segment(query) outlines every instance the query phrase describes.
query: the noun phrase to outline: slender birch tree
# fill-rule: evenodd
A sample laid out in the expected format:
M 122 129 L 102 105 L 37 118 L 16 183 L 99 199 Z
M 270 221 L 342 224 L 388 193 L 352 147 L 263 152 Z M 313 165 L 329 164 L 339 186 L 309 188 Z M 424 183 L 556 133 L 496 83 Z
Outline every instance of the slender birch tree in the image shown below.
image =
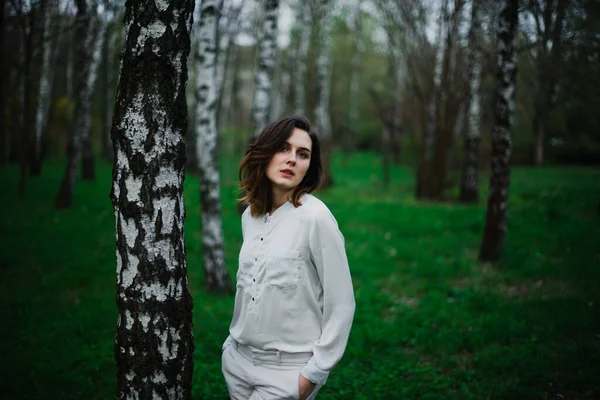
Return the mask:
M 192 327 L 193 302 L 189 293 L 184 242 L 184 210 L 183 189 L 186 152 L 184 137 L 187 127 L 187 112 L 185 90 L 187 79 L 187 67 L 194 2 L 190 0 L 156 1 L 129 0 L 126 4 L 125 23 L 125 41 L 122 53 L 122 64 L 112 128 L 112 138 L 114 146 L 113 183 L 111 192 L 116 224 L 117 284 L 118 318 L 114 350 L 117 369 L 117 399 L 191 399 L 194 341 Z
M 86 90 L 84 100 L 89 103 L 86 107 L 87 111 L 86 118 L 90 121 L 85 124 L 86 129 L 82 133 L 82 178 L 85 180 L 95 180 L 95 170 L 94 157 L 91 140 L 91 127 L 92 97 L 97 79 L 101 58 L 102 49 L 104 47 L 105 33 L 107 26 L 104 15 L 99 15 L 95 13 L 95 25 L 96 27 L 92 46 L 93 48 L 91 55 L 89 71 L 87 78 Z
M 252 137 L 252 142 L 256 139 L 264 127 L 268 125 L 272 103 L 272 89 L 273 73 L 276 61 L 277 43 L 277 28 L 279 9 L 279 0 L 263 0 L 264 10 L 264 19 L 258 45 L 258 52 L 257 69 L 255 78 L 254 101 L 252 111 L 253 130 Z
M 351 70 L 350 77 L 349 96 L 347 132 L 343 140 L 344 156 L 345 162 L 347 162 L 356 137 L 356 131 L 360 115 L 359 104 L 360 94 L 360 75 L 361 55 L 363 51 L 361 26 L 360 23 L 360 14 L 361 0 L 356 0 L 356 3 L 350 6 L 349 25 L 351 29 L 352 47 Z
M 85 132 L 89 132 L 91 121 L 90 115 L 91 109 L 91 98 L 90 77 L 92 65 L 90 61 L 93 56 L 94 30 L 96 6 L 88 0 L 76 0 L 77 11 L 74 38 L 74 54 L 76 63 L 75 74 L 75 88 L 74 92 L 75 100 L 74 120 L 67 148 L 67 163 L 55 202 L 55 208 L 70 208 L 73 190 L 82 155 L 82 147 Z
M 297 19 L 299 22 L 298 27 L 300 31 L 298 47 L 298 54 L 294 62 L 295 72 L 294 74 L 296 83 L 293 85 L 294 91 L 294 114 L 306 116 L 306 85 L 307 67 L 312 28 L 311 7 L 312 1 L 301 1 L 297 3 L 296 9 Z
M 332 14 L 332 10 L 333 4 L 331 0 L 318 0 L 317 13 L 320 23 L 318 40 L 319 46 L 316 69 L 317 73 L 317 101 L 314 113 L 321 141 L 321 147 L 324 176 L 322 187 L 327 187 L 333 185 L 333 179 L 330 163 L 333 143 L 332 142 L 332 128 L 330 110 L 331 82 L 331 34 L 333 21 Z
M 196 153 L 198 162 L 202 226 L 203 264 L 206 283 L 208 290 L 222 292 L 231 292 L 231 282 L 228 276 L 225 263 L 222 226 L 220 192 L 219 159 L 217 124 L 217 90 L 218 86 L 217 77 L 217 37 L 219 9 L 217 0 L 202 0 L 199 20 L 197 24 L 197 32 L 199 36 L 198 45 L 194 50 L 196 71 L 195 108 Z
M 102 109 L 101 113 L 102 117 L 101 134 L 101 157 L 105 160 L 112 161 L 112 145 L 110 137 L 112 110 L 112 104 L 114 100 L 114 82 L 116 78 L 114 71 L 115 69 L 115 59 L 113 50 L 116 46 L 117 36 L 115 26 L 115 5 L 108 0 L 104 0 L 105 9 L 104 14 L 105 21 L 104 38 L 102 50 L 102 82 L 100 87 L 102 99 Z
M 433 90 L 429 101 L 427 117 L 420 158 L 417 173 L 416 198 L 423 198 L 428 196 L 430 187 L 431 168 L 434 138 L 440 112 L 441 94 L 441 85 L 443 69 L 443 61 L 446 41 L 444 39 L 444 35 L 448 10 L 448 0 L 441 0 L 435 51 L 434 65 Z
M 30 172 L 31 176 L 38 176 L 41 174 L 42 162 L 42 152 L 43 136 L 46 130 L 54 72 L 54 66 L 55 40 L 53 29 L 53 22 L 58 6 L 58 0 L 46 0 L 41 3 L 42 19 L 43 19 L 42 28 L 42 36 L 40 48 L 42 55 L 38 93 L 38 101 L 35 122 L 33 146 L 33 151 L 31 159 Z
M 445 36 L 445 44 L 442 58 L 441 75 L 439 90 L 437 113 L 434 138 L 435 142 L 432 163 L 428 180 L 428 191 L 426 195 L 430 200 L 441 200 L 446 182 L 449 155 L 452 145 L 454 134 L 454 128 L 458 119 L 456 116 L 460 114 L 460 102 L 456 94 L 458 85 L 456 81 L 460 78 L 453 73 L 456 68 L 458 33 L 464 0 L 455 0 L 450 2 L 451 6 L 446 9 Z
M 492 133 L 492 150 L 490 183 L 486 219 L 479 259 L 483 261 L 491 261 L 499 258 L 507 231 L 508 194 L 510 181 L 510 170 L 509 163 L 512 146 L 511 131 L 514 113 L 515 90 L 517 67 L 517 55 L 516 51 L 517 41 L 519 0 L 505 0 L 503 9 L 500 15 L 498 35 L 497 78 L 497 85 L 495 97 L 494 123 Z
M 536 49 L 537 78 L 533 101 L 534 107 L 534 115 L 532 119 L 532 127 L 535 142 L 534 161 L 534 166 L 541 166 L 544 161 L 544 149 L 548 117 L 554 105 L 554 101 L 559 72 L 561 68 L 562 44 L 563 40 L 562 33 L 566 11 L 569 2 L 565 0 L 534 0 L 530 2 L 538 36 L 538 45 Z
M 460 180 L 460 190 L 459 197 L 461 202 L 474 203 L 479 202 L 478 177 L 479 145 L 481 135 L 480 131 L 481 113 L 480 101 L 481 79 L 482 39 L 483 35 L 481 18 L 480 13 L 483 0 L 472 0 L 471 7 L 471 22 L 468 35 L 468 48 L 467 77 L 468 83 L 465 104 L 466 117 L 463 129 L 464 152 Z
M 217 36 L 218 45 L 216 75 L 217 73 L 217 101 L 216 105 L 217 125 L 217 129 L 221 125 L 222 107 L 226 105 L 225 112 L 229 109 L 230 103 L 230 97 L 224 100 L 224 97 L 230 96 L 229 85 L 233 82 L 227 82 L 226 79 L 232 78 L 231 71 L 235 71 L 237 60 L 237 52 L 235 48 L 234 40 L 238 34 L 240 29 L 240 18 L 243 2 L 235 5 L 231 0 L 227 1 L 221 0 L 219 14 L 217 20 L 218 25 Z

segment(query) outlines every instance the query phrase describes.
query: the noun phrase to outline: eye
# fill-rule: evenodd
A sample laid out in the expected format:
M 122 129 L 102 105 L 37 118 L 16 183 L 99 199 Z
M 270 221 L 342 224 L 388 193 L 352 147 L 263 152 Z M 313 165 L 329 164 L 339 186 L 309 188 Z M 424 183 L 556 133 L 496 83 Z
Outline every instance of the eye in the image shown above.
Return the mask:
M 285 145 L 281 147 L 280 152 L 287 152 L 288 150 L 288 146 L 285 146 Z
M 301 154 L 300 152 L 300 157 L 304 159 L 309 159 L 309 155 L 307 153 L 303 152 Z

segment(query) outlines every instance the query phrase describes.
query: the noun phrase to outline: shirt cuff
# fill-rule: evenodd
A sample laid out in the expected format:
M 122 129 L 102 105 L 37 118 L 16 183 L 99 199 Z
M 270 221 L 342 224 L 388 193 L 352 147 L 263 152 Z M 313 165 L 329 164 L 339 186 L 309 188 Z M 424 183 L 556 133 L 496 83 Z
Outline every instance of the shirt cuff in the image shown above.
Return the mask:
M 310 381 L 316 384 L 323 385 L 325 384 L 329 375 L 329 371 L 322 370 L 316 366 L 314 360 L 314 355 L 308 362 L 301 370 L 301 375 Z

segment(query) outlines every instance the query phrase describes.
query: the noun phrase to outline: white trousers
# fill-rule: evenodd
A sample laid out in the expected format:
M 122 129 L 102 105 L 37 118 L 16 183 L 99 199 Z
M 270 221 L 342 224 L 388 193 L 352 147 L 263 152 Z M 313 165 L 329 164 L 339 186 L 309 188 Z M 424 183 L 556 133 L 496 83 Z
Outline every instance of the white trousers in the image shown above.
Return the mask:
M 311 357 L 313 353 L 285 353 L 277 351 L 263 351 L 239 344 L 235 342 L 223 350 L 222 357 L 222 370 L 231 400 L 299 400 L 299 388 L 298 381 L 301 370 Z M 311 400 L 315 399 L 321 385 L 316 385 L 306 400 Z

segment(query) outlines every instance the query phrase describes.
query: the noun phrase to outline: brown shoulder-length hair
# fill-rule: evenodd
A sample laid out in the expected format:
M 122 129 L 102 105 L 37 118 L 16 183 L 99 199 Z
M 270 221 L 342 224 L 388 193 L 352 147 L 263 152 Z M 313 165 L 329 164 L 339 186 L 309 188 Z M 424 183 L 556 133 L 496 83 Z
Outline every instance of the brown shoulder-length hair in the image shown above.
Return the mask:
M 267 166 L 275 154 L 283 147 L 295 128 L 301 129 L 309 134 L 312 144 L 310 163 L 306 175 L 300 183 L 294 190 L 291 199 L 295 207 L 300 206 L 300 198 L 306 193 L 311 193 L 321 185 L 323 171 L 320 153 L 320 143 L 317 135 L 312 130 L 307 118 L 300 116 L 293 116 L 284 118 L 265 127 L 256 140 L 250 146 L 239 167 L 239 177 L 241 190 L 244 194 L 240 201 L 251 207 L 251 216 L 257 216 L 264 215 L 272 209 L 273 201 L 272 184 L 266 174 Z

